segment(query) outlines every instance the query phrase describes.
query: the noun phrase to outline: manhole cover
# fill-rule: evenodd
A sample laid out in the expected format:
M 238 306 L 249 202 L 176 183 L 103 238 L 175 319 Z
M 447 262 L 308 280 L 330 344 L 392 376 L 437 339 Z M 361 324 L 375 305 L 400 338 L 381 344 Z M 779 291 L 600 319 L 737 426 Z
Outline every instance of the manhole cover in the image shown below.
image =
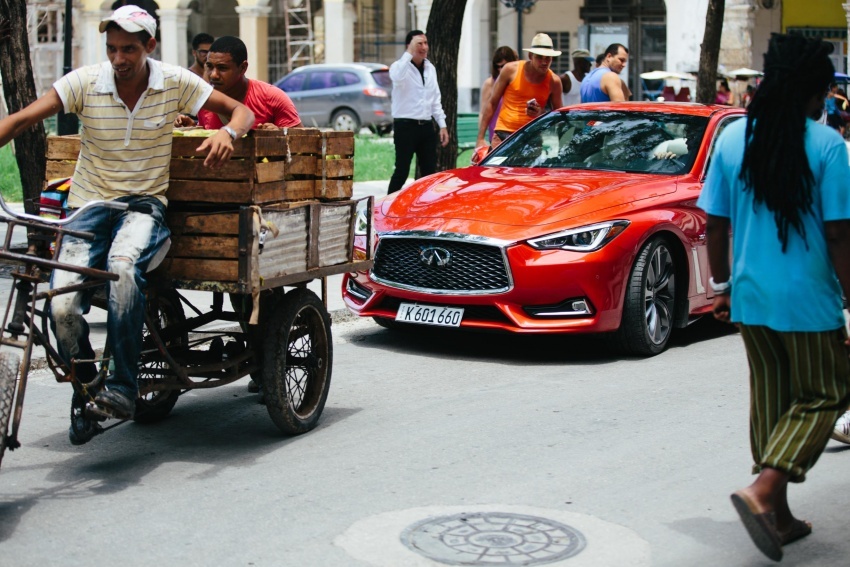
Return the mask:
M 490 512 L 465 513 L 428 519 L 406 528 L 401 535 L 402 543 L 418 553 L 436 561 L 453 565 L 538 565 L 566 559 L 580 553 L 586 545 L 586 540 L 580 532 L 568 526 L 545 518 L 510 513 Z

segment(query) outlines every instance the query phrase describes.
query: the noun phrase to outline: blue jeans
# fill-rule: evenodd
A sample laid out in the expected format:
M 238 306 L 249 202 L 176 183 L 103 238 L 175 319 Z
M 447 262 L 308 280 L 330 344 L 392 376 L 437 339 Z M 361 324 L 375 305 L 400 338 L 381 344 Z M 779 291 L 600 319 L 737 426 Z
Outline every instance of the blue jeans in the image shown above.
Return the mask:
M 145 312 L 145 273 L 150 262 L 171 233 L 164 221 L 165 206 L 154 197 L 121 197 L 118 201 L 145 203 L 153 205 L 153 214 L 121 211 L 99 207 L 85 211 L 67 226 L 71 229 L 95 233 L 95 237 L 92 241 L 66 236 L 63 241 L 59 257 L 60 262 L 106 270 L 119 275 L 119 280 L 109 282 L 108 296 L 107 341 L 114 365 L 114 372 L 107 379 L 106 386 L 135 400 L 138 393 L 137 375 L 142 343 Z M 93 290 L 58 295 L 51 302 L 51 321 L 59 353 L 68 364 L 71 359 L 93 359 L 94 355 L 89 339 L 89 329 L 83 315 L 89 312 Z M 83 275 L 61 270 L 54 270 L 51 280 L 51 290 L 82 282 L 86 279 Z M 79 368 L 83 374 L 92 374 L 94 370 L 92 366 Z M 92 376 L 80 376 L 87 380 Z

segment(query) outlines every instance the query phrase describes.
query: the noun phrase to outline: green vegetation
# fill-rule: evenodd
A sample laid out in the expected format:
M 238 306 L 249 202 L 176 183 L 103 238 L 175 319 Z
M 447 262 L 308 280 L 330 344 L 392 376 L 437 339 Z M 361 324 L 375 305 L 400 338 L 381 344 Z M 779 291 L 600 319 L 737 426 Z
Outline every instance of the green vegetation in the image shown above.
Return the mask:
M 355 140 L 355 181 L 388 180 L 392 173 L 394 165 L 394 149 L 392 137 L 358 136 Z M 0 147 L 0 186 L 4 199 L 13 202 L 19 202 L 23 199 L 18 169 L 13 155 L 10 146 Z M 457 163 L 458 167 L 464 167 L 469 165 L 472 151 L 465 151 L 459 156 Z M 411 167 L 411 176 L 415 167 L 415 162 Z
M 11 147 L 8 145 L 0 148 L 0 190 L 5 200 L 12 202 L 22 202 L 22 190 L 19 172 Z
M 388 180 L 393 173 L 395 153 L 392 137 L 358 136 L 355 139 L 355 168 L 354 181 Z M 458 157 L 457 167 L 468 167 L 472 155 L 472 151 L 465 151 Z M 415 170 L 415 160 L 411 167 L 410 176 Z

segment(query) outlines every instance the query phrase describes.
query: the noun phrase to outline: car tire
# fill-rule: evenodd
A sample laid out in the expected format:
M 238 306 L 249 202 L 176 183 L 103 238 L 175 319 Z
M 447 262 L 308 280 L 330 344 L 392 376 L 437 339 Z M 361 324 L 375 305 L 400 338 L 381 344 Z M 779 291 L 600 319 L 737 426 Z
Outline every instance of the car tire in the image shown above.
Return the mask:
M 351 131 L 357 134 L 362 126 L 359 118 L 355 112 L 349 109 L 341 109 L 334 112 L 331 118 L 331 126 L 334 131 Z
M 627 282 L 620 328 L 614 334 L 613 340 L 616 346 L 628 353 L 641 356 L 653 356 L 665 351 L 673 330 L 675 318 L 676 276 L 675 258 L 666 241 L 659 236 L 645 243 L 638 254 Z

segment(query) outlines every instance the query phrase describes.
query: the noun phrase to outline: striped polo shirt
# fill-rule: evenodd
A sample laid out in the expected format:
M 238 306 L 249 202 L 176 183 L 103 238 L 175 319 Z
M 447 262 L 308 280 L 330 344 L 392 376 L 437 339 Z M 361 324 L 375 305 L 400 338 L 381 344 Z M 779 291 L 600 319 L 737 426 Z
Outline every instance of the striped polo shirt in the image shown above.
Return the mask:
M 77 114 L 81 122 L 81 149 L 68 199 L 68 206 L 75 209 L 92 200 L 110 200 L 124 196 L 141 195 L 155 196 L 166 204 L 164 194 L 168 186 L 174 120 L 178 113 L 197 115 L 212 91 L 212 87 L 190 71 L 149 58 L 147 62 L 150 71 L 148 86 L 133 110 L 127 108 L 118 95 L 110 62 L 81 68 L 62 77 L 53 86 L 63 103 L 65 112 Z

